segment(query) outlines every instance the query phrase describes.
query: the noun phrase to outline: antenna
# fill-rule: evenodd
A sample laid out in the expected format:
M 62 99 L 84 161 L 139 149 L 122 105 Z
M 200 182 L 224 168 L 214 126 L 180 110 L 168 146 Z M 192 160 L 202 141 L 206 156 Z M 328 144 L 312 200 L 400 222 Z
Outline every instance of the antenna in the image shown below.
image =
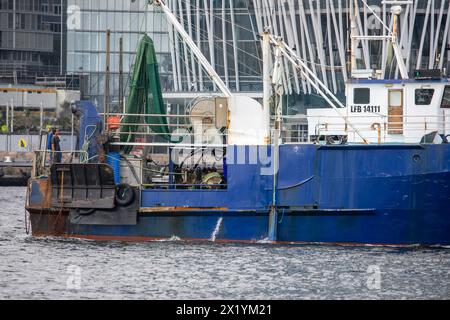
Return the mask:
M 399 17 L 402 12 L 402 8 L 401 5 L 408 5 L 414 3 L 410 0 L 386 0 L 381 2 L 384 4 L 393 5 L 391 8 L 391 13 L 393 17 L 393 30 L 391 30 L 386 26 L 382 20 L 370 7 L 365 0 L 361 0 L 365 6 L 369 9 L 376 19 L 380 21 L 383 27 L 388 30 L 388 35 L 384 36 L 374 36 L 364 35 L 362 36 L 356 35 L 356 14 L 358 14 L 352 4 L 350 7 L 351 12 L 355 11 L 352 19 L 351 52 L 352 61 L 351 65 L 352 71 L 355 70 L 356 62 L 356 58 L 354 50 L 356 45 L 355 42 L 359 40 L 369 40 L 373 41 L 378 40 L 390 40 L 392 44 L 401 75 L 403 79 L 409 79 L 408 73 L 398 40 L 398 23 Z

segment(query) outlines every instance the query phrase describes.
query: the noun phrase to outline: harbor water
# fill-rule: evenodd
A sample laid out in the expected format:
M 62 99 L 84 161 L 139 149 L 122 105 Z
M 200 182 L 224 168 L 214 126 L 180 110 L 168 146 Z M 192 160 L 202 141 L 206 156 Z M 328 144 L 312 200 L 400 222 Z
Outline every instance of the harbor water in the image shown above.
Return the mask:
M 26 188 L 0 188 L 0 299 L 327 299 L 450 299 L 450 248 L 406 248 L 307 246 L 274 246 L 262 243 L 257 245 L 241 245 L 206 243 L 189 243 L 173 239 L 167 241 L 138 243 L 110 242 L 48 238 L 34 238 L 26 234 L 24 204 Z

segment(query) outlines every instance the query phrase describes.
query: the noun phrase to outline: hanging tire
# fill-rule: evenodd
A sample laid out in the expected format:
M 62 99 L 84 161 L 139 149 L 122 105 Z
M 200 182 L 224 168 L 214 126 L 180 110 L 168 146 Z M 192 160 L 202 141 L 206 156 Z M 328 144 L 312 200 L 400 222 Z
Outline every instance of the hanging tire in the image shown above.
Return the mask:
M 115 199 L 117 204 L 121 206 L 127 206 L 131 204 L 134 200 L 135 196 L 133 188 L 129 185 L 127 184 L 121 184 L 116 187 L 116 195 Z

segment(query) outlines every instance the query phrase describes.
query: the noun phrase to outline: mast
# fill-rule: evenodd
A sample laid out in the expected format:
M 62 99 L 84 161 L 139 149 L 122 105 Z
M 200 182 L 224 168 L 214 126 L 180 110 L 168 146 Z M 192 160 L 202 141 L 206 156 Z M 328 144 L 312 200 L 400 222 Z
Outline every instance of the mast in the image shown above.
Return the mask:
M 354 6 L 354 1 L 358 1 L 356 0 L 350 0 L 349 6 L 350 5 L 349 11 L 350 9 L 350 71 L 352 75 L 353 71 L 357 68 L 356 54 L 355 50 L 357 49 L 357 40 L 356 38 L 357 34 L 357 30 L 356 13 L 357 15 L 355 4 Z
M 124 107 L 124 92 L 123 88 L 124 84 L 123 65 L 123 38 L 121 37 L 119 41 L 119 107 L 118 112 L 120 112 Z
M 277 210 L 278 186 L 278 175 L 280 158 L 281 121 L 283 88 L 281 79 L 282 71 L 282 60 L 283 56 L 279 47 L 276 47 L 275 54 L 275 61 L 273 67 L 272 79 L 270 79 L 270 75 L 264 75 L 267 76 L 269 90 L 264 91 L 265 95 L 270 94 L 270 90 L 272 85 L 274 86 L 275 95 L 280 99 L 274 99 L 275 111 L 275 120 L 273 132 L 273 140 L 272 144 L 273 154 L 273 159 L 272 202 L 269 214 L 269 219 L 268 240 L 272 242 L 277 241 L 277 236 L 278 214 Z M 269 55 L 263 62 L 265 72 L 269 72 L 270 70 L 269 62 L 270 52 L 270 35 L 267 30 L 263 36 L 263 43 L 264 53 Z M 266 89 L 266 78 L 264 78 L 265 87 L 263 88 Z M 276 41 L 282 41 L 279 37 Z M 269 113 L 269 122 L 270 120 L 270 111 Z
M 109 127 L 108 128 L 109 107 L 109 99 L 110 93 L 109 95 L 110 85 L 110 40 L 111 34 L 109 28 L 106 33 L 106 67 L 105 78 L 104 107 L 104 128 L 107 132 Z
M 265 144 L 270 144 L 270 109 L 271 89 L 272 89 L 271 85 L 270 62 L 270 56 L 271 52 L 270 47 L 270 35 L 267 29 L 262 33 L 263 69 L 263 106 L 264 128 L 264 140 Z
M 401 49 L 398 43 L 398 23 L 399 17 L 402 11 L 402 7 L 398 5 L 391 7 L 391 12 L 393 16 L 393 31 L 391 37 L 391 39 L 394 51 L 397 61 L 400 72 L 403 79 L 408 79 L 409 77 L 406 65 L 402 55 Z

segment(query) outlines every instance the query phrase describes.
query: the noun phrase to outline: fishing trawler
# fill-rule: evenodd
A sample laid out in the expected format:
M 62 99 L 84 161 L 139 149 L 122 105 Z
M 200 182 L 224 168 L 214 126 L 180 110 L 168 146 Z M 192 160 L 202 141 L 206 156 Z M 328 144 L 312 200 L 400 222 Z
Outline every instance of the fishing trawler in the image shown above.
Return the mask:
M 221 92 L 221 96 L 196 99 L 186 116 L 170 116 L 166 114 L 159 83 L 156 57 L 151 39 L 145 35 L 138 49 L 126 112 L 120 115 L 120 123 L 110 121 L 107 114 L 99 114 L 91 102 L 77 101 L 72 110 L 80 119 L 79 151 L 71 152 L 70 162 L 50 164 L 45 153 L 36 152 L 32 177 L 29 181 L 26 205 L 33 236 L 51 236 L 106 240 L 140 241 L 170 239 L 223 242 L 308 243 L 391 245 L 450 245 L 450 145 L 450 81 L 434 71 L 418 71 L 414 79 L 409 79 L 397 43 L 395 27 L 386 39 L 392 41 L 402 80 L 385 80 L 372 70 L 360 74 L 347 82 L 347 104 L 343 105 L 283 40 L 266 31 L 262 36 L 264 63 L 264 104 L 250 98 L 233 95 L 162 0 L 153 2 L 158 5 L 201 63 Z M 310 143 L 286 143 L 282 140 L 280 73 L 282 59 L 288 59 L 332 108 L 307 110 Z M 175 126 L 171 117 L 182 118 L 184 126 Z M 275 62 L 271 65 L 271 45 L 275 50 Z M 393 7 L 394 20 L 399 13 L 399 7 Z M 151 152 L 165 147 L 167 154 Z

